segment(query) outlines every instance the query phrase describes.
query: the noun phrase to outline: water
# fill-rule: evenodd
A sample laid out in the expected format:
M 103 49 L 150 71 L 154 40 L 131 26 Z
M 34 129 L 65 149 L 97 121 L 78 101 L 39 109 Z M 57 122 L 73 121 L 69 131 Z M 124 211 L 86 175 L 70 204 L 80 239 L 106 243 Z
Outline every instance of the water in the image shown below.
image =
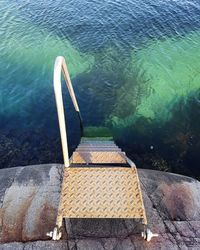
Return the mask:
M 187 0 L 177 1 L 161 0 L 97 1 L 77 0 L 64 2 L 52 0 L 44 1 L 11 1 L 1 0 L 0 5 L 0 125 L 1 132 L 0 139 L 0 168 L 22 165 L 53 162 L 62 162 L 62 158 L 52 81 L 54 59 L 58 55 L 65 56 L 80 107 L 85 126 L 106 126 L 110 128 L 117 142 L 140 167 L 176 172 L 198 177 L 200 176 L 199 162 L 200 138 L 200 27 L 200 2 L 196 0 Z M 67 92 L 63 88 L 66 99 L 65 104 L 69 136 L 70 153 L 75 148 L 79 140 L 80 131 L 78 124 L 78 119 L 74 111 Z

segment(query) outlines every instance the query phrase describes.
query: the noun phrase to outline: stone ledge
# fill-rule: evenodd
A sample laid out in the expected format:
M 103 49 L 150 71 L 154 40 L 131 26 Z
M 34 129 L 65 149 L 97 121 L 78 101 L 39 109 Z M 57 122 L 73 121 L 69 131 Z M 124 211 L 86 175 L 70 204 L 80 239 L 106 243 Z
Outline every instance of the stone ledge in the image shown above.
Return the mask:
M 1 202 L 0 219 L 0 249 L 97 249 L 161 249 L 198 249 L 200 242 L 200 213 L 199 209 L 200 205 L 200 182 L 188 177 L 158 171 L 139 169 L 139 174 L 141 185 L 147 216 L 151 230 L 159 234 L 159 238 L 153 238 L 150 243 L 145 242 L 139 235 L 141 228 L 139 221 L 129 220 L 92 220 L 82 219 L 66 220 L 67 238 L 65 230 L 63 240 L 56 242 L 50 241 L 46 234 L 49 231 L 54 227 L 55 223 L 59 198 L 63 166 L 59 164 L 47 164 L 45 165 L 38 165 L 5 169 L 0 170 L 0 198 Z

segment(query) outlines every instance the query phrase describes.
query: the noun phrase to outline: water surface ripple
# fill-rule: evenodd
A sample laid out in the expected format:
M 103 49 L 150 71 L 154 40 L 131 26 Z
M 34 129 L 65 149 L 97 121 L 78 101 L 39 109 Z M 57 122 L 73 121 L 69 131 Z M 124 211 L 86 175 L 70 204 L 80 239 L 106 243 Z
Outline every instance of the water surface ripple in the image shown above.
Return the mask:
M 199 0 L 154 0 L 100 1 L 76 0 L 64 2 L 58 0 L 40 1 L 11 1 L 1 0 L 0 5 L 0 128 L 1 129 L 0 144 L 1 168 L 29 164 L 53 162 L 62 162 L 60 143 L 52 82 L 53 66 L 56 55 L 62 55 L 66 58 L 81 111 L 86 126 L 106 126 L 111 129 L 117 142 L 136 162 L 141 167 L 157 169 L 182 173 L 199 177 L 200 173 L 198 165 L 200 144 L 199 112 L 200 80 L 200 5 Z M 75 113 L 66 90 L 63 91 L 66 96 L 66 110 L 69 135 L 70 152 L 74 149 L 78 142 L 80 133 Z

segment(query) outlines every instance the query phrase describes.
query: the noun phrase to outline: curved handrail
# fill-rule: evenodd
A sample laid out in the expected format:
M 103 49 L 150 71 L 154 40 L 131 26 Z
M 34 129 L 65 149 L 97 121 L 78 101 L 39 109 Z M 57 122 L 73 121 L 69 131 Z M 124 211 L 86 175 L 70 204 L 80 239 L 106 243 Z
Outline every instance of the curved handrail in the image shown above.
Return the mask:
M 61 73 L 63 73 L 64 78 L 70 95 L 75 109 L 78 114 L 80 120 L 81 130 L 83 129 L 82 120 L 79 108 L 73 88 L 69 74 L 66 63 L 64 57 L 60 56 L 58 56 L 55 61 L 54 68 L 54 89 L 56 102 L 58 117 L 60 132 L 62 147 L 64 162 L 65 167 L 69 167 L 70 164 L 69 159 L 68 149 L 67 136 L 65 121 L 64 107 L 63 102 L 62 94 L 61 79 Z

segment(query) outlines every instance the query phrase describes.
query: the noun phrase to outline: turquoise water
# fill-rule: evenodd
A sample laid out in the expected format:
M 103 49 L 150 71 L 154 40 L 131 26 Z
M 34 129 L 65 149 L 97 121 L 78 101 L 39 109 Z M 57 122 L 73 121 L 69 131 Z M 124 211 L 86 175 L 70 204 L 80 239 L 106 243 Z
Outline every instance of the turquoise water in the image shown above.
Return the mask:
M 118 143 L 140 167 L 150 168 L 181 173 L 198 177 L 200 176 L 199 162 L 200 138 L 200 44 L 200 2 L 196 0 L 168 1 L 157 0 L 127 1 L 68 1 L 64 3 L 60 1 L 9 1 L 1 0 L 0 5 L 0 109 L 0 147 L 1 167 L 7 167 L 39 163 L 62 162 L 60 143 L 52 81 L 54 60 L 57 55 L 63 55 L 66 59 L 83 118 L 85 126 L 105 126 L 109 127 Z M 70 152 L 75 148 L 79 140 L 80 131 L 78 125 L 78 120 L 66 91 L 66 112 L 69 135 Z

